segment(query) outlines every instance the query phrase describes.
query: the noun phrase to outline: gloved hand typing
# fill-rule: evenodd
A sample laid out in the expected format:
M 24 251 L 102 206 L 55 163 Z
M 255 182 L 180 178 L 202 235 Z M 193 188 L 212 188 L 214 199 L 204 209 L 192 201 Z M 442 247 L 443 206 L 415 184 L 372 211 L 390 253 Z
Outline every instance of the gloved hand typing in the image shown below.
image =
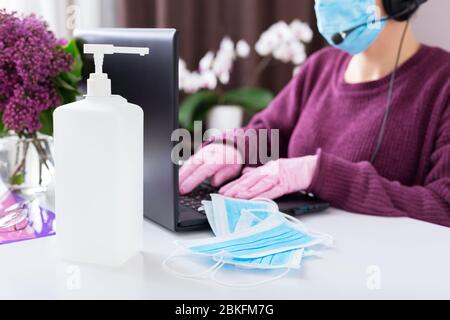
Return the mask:
M 284 159 L 280 159 L 276 161 L 272 161 L 256 169 L 248 171 L 239 179 L 230 183 L 219 190 L 221 194 L 228 197 L 244 199 L 263 198 L 275 199 L 287 194 L 305 190 L 310 187 L 316 168 L 318 156 L 307 156 L 307 157 Z
M 225 144 L 213 143 L 202 148 L 183 165 L 179 173 L 179 190 L 182 195 L 187 194 L 191 192 L 208 178 L 212 177 L 211 182 L 212 186 L 219 187 L 224 183 L 238 176 L 241 172 L 243 164 L 243 159 L 241 154 L 235 147 Z

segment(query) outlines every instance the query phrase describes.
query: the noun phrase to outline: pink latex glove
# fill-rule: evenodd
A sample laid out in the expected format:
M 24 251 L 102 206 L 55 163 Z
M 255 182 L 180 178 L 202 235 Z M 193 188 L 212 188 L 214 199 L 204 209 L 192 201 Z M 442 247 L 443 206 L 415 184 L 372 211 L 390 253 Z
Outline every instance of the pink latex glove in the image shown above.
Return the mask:
M 179 190 L 182 195 L 187 194 L 191 192 L 208 178 L 212 177 L 211 182 L 212 186 L 219 187 L 224 183 L 238 176 L 241 172 L 243 164 L 243 159 L 241 154 L 235 147 L 225 144 L 213 143 L 202 148 L 183 165 L 179 173 Z
M 316 168 L 318 156 L 307 156 L 307 157 L 284 159 L 280 159 L 276 161 L 272 161 L 256 169 L 247 171 L 240 179 L 236 180 L 221 188 L 220 193 L 225 196 L 243 199 L 263 198 L 276 199 L 284 195 L 305 190 L 310 187 Z

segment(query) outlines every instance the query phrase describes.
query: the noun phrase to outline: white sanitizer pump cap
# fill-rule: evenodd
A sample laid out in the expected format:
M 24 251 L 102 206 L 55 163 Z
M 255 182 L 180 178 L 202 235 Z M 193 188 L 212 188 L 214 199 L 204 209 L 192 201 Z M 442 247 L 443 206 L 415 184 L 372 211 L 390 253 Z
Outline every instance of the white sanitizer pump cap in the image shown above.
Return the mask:
M 95 73 L 91 74 L 87 82 L 87 96 L 107 96 L 111 95 L 111 81 L 108 77 L 107 74 L 103 73 L 103 66 L 104 54 L 109 55 L 117 53 L 126 54 L 138 54 L 142 56 L 149 54 L 149 48 L 127 47 L 117 47 L 113 45 L 95 44 L 84 44 L 84 54 L 94 54 L 95 69 Z

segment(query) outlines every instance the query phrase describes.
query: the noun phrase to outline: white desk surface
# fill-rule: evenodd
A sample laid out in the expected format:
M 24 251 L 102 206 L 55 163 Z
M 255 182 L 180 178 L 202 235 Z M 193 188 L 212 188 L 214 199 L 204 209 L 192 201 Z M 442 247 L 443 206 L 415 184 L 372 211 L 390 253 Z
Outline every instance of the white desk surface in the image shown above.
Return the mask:
M 450 299 L 450 229 L 405 218 L 384 218 L 352 214 L 332 209 L 323 213 L 307 216 L 302 219 L 309 227 L 328 233 L 336 239 L 335 247 L 324 252 L 322 258 L 305 258 L 302 270 L 293 270 L 284 278 L 275 282 L 251 288 L 233 288 L 220 286 L 209 280 L 195 280 L 181 279 L 167 272 L 161 265 L 163 259 L 175 249 L 174 240 L 208 237 L 209 232 L 174 234 L 149 222 L 145 222 L 144 241 L 144 252 L 123 267 L 112 269 L 83 265 L 78 266 L 59 261 L 55 253 L 55 237 L 46 238 L 0 246 L 0 299 L 110 299 L 307 299 L 444 299 Z M 232 275 L 234 280 L 252 281 L 261 279 L 260 275 L 250 274 L 231 268 L 224 271 L 226 275 Z

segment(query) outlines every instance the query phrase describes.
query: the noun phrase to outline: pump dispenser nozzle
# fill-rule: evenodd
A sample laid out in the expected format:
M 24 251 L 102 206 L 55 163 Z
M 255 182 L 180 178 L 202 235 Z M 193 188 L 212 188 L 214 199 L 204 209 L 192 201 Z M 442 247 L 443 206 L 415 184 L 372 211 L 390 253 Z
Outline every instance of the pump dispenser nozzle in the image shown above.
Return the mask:
M 149 54 L 149 48 L 129 47 L 117 47 L 113 45 L 103 44 L 84 44 L 84 54 L 94 54 L 95 73 L 91 74 L 87 82 L 87 96 L 107 96 L 111 95 L 111 81 L 103 71 L 103 62 L 105 54 L 109 55 L 117 53 L 124 54 L 138 54 L 142 56 Z

